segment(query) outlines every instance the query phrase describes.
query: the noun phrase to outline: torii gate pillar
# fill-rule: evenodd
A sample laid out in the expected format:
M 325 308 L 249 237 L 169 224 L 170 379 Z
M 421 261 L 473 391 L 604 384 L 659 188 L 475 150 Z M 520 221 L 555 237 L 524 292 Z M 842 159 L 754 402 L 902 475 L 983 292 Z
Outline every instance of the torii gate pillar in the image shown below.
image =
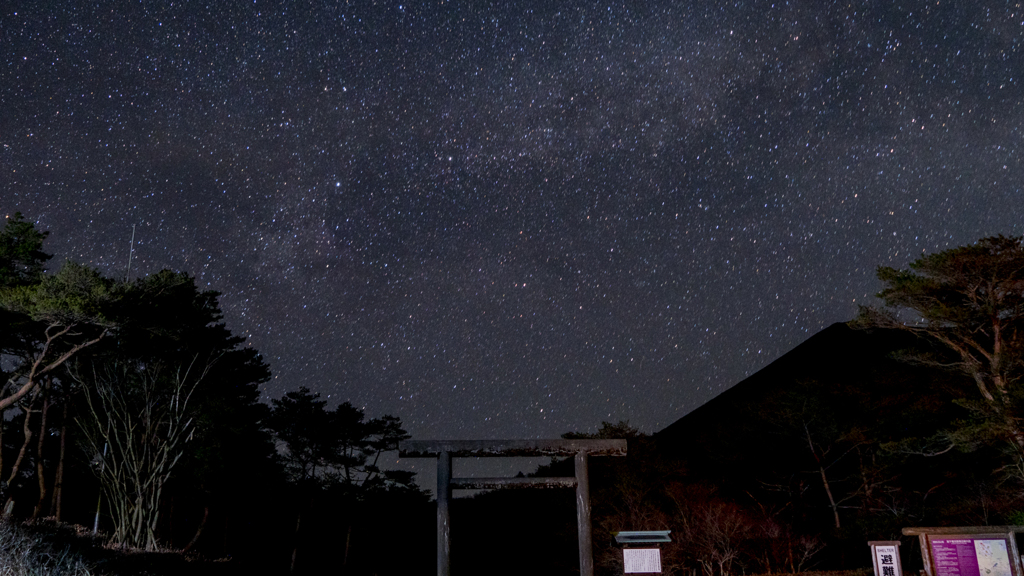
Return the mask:
M 449 506 L 452 489 L 489 489 L 515 487 L 574 487 L 576 491 L 577 519 L 580 571 L 580 576 L 593 576 L 593 565 L 588 468 L 588 456 L 625 456 L 627 448 L 626 440 L 495 440 L 491 441 L 405 441 L 400 443 L 399 450 L 401 458 L 437 457 L 437 576 L 450 576 L 450 519 Z M 452 478 L 452 457 L 533 457 L 537 456 L 574 457 L 575 477 L 541 478 Z

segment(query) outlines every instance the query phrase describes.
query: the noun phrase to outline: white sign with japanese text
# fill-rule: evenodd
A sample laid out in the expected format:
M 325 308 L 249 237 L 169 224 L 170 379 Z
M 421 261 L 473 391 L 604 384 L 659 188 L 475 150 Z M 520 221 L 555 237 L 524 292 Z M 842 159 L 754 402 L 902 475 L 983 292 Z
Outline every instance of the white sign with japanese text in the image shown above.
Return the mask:
M 897 574 L 897 566 L 898 550 L 896 546 L 890 545 L 884 546 L 875 546 L 874 549 L 878 576 L 903 576 Z
M 623 550 L 625 571 L 626 574 L 637 573 L 661 573 L 660 549 L 656 548 L 627 548 Z

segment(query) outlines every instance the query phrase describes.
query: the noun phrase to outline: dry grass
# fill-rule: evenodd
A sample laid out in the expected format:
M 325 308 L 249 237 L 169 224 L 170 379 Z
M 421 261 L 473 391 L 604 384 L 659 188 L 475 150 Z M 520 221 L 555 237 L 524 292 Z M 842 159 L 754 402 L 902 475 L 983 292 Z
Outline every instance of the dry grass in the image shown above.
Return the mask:
M 99 574 L 92 570 L 75 550 L 72 541 L 73 537 L 67 529 L 58 530 L 56 525 L 42 529 L 38 527 L 28 527 L 6 520 L 0 520 L 0 576 L 95 576 Z
M 188 557 L 175 551 L 148 552 L 110 547 L 103 537 L 94 537 L 89 530 L 81 526 L 57 523 L 49 520 L 22 524 L 0 519 L 0 576 L 236 576 L 245 573 L 231 562 Z

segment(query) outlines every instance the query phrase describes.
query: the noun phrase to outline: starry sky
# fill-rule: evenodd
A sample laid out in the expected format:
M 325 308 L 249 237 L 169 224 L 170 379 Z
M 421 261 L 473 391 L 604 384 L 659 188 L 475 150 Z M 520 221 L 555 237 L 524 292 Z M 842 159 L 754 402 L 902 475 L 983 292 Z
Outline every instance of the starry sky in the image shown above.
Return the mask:
M 336 402 L 349 400 L 372 416 L 396 414 L 415 438 L 541 438 L 626 419 L 646 432 L 656 432 L 833 322 L 849 320 L 878 289 L 876 265 L 904 266 L 916 256 L 998 234 L 1023 235 L 1024 7 L 1014 1 L 840 2 L 820 1 L 412 1 L 28 2 L 13 0 L 0 11 L 0 215 L 20 211 L 51 233 L 47 250 L 122 277 L 134 228 L 133 276 L 168 268 L 193 273 L 201 286 L 220 291 L 227 324 L 264 355 L 275 376 L 263 389 L 268 399 L 305 385 Z

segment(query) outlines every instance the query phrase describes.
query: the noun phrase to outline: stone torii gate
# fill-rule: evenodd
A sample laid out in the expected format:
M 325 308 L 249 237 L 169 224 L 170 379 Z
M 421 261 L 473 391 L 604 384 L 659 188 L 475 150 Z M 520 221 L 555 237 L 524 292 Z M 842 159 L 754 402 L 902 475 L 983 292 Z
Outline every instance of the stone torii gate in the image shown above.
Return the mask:
M 491 489 L 513 487 L 574 487 L 576 491 L 580 576 L 593 576 L 593 566 L 588 469 L 588 456 L 626 456 L 627 440 L 502 440 L 460 441 L 428 440 L 424 441 L 402 441 L 399 446 L 400 458 L 414 458 L 433 457 L 437 459 L 437 576 L 450 576 L 450 540 L 449 505 L 452 489 Z M 575 477 L 532 478 L 452 478 L 452 457 L 533 457 L 538 456 L 564 457 L 574 456 Z

